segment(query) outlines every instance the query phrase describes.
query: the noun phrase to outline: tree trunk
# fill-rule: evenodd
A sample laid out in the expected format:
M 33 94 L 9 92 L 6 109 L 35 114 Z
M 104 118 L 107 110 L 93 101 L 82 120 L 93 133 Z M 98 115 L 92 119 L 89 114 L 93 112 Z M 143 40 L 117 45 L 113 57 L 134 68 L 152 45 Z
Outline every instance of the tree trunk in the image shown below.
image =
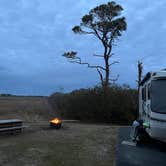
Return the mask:
M 109 67 L 108 58 L 106 58 L 105 61 L 106 72 L 105 75 L 105 87 L 108 88 L 109 84 Z
M 109 55 L 107 54 L 108 48 L 105 44 L 104 42 L 103 44 L 105 49 L 104 50 L 104 55 L 105 69 L 105 73 L 104 84 L 104 88 L 103 86 L 104 90 L 105 93 L 109 85 Z

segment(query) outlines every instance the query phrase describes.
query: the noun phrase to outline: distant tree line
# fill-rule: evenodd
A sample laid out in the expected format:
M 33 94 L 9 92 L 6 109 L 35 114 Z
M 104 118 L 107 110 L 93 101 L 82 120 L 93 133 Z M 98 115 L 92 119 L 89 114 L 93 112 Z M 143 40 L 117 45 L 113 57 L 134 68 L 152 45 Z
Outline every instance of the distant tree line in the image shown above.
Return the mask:
M 29 95 L 21 95 L 7 94 L 0 94 L 1 97 L 44 97 L 42 98 L 47 97 L 49 96 L 43 96 L 37 95 L 39 96 Z
M 14 96 L 16 95 L 8 94 L 0 94 L 0 96 L 5 97 L 10 96 Z
M 58 115 L 62 118 L 75 119 L 80 120 L 86 122 L 99 122 L 117 124 L 130 124 L 136 117 L 137 110 L 138 106 L 137 90 L 135 89 L 131 89 L 128 85 L 120 86 L 114 84 L 108 88 L 108 93 L 107 98 L 103 97 L 103 88 L 101 87 L 96 87 L 87 89 L 83 89 L 75 90 L 70 93 L 56 93 L 52 95 L 49 97 L 49 101 L 55 110 Z

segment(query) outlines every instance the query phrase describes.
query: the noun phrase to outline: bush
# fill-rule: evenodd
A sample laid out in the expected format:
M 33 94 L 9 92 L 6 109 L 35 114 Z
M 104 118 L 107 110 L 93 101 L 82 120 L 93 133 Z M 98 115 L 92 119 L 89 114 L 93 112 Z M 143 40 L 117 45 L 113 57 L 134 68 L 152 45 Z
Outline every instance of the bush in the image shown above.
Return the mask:
M 132 122 L 136 117 L 137 107 L 138 105 L 137 90 L 131 88 L 127 86 L 121 86 L 113 85 L 109 87 L 107 91 L 107 95 L 105 96 L 101 87 L 96 87 L 88 89 L 84 89 L 76 90 L 70 93 L 62 94 L 64 93 L 56 93 L 50 96 L 49 100 L 51 104 L 54 108 L 56 107 L 57 112 L 62 118 L 75 119 L 88 122 L 100 122 L 118 124 L 128 124 Z

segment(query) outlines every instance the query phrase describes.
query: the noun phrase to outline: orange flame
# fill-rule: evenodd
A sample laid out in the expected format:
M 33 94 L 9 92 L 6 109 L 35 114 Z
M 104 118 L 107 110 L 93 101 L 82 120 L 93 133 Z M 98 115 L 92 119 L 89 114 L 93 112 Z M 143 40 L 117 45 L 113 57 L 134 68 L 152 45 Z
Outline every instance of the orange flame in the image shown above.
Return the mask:
M 53 123 L 57 124 L 61 123 L 61 120 L 57 118 L 52 119 L 50 122 Z

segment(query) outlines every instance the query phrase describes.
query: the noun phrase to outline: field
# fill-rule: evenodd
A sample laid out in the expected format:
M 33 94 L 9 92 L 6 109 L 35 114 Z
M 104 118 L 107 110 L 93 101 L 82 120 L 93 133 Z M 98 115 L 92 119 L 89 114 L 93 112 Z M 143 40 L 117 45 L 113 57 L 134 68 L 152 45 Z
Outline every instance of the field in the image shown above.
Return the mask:
M 0 97 L 0 119 L 9 118 L 20 118 L 24 120 L 26 121 L 24 122 L 37 122 L 43 120 L 47 120 L 50 118 L 54 117 L 56 111 L 52 110 L 48 102 L 47 97 L 25 97 L 19 96 L 21 97 Z
M 1 119 L 8 118 L 17 118 L 24 119 L 27 126 L 23 133 L 14 135 L 0 135 L 0 166 L 65 166 L 110 166 L 115 164 L 115 151 L 117 131 L 117 127 L 106 125 L 89 124 L 73 123 L 63 123 L 61 130 L 49 129 L 49 125 L 48 120 L 54 115 L 54 111 L 50 108 L 46 98 L 24 97 L 8 97 L 4 98 L 0 98 L 0 109 Z

